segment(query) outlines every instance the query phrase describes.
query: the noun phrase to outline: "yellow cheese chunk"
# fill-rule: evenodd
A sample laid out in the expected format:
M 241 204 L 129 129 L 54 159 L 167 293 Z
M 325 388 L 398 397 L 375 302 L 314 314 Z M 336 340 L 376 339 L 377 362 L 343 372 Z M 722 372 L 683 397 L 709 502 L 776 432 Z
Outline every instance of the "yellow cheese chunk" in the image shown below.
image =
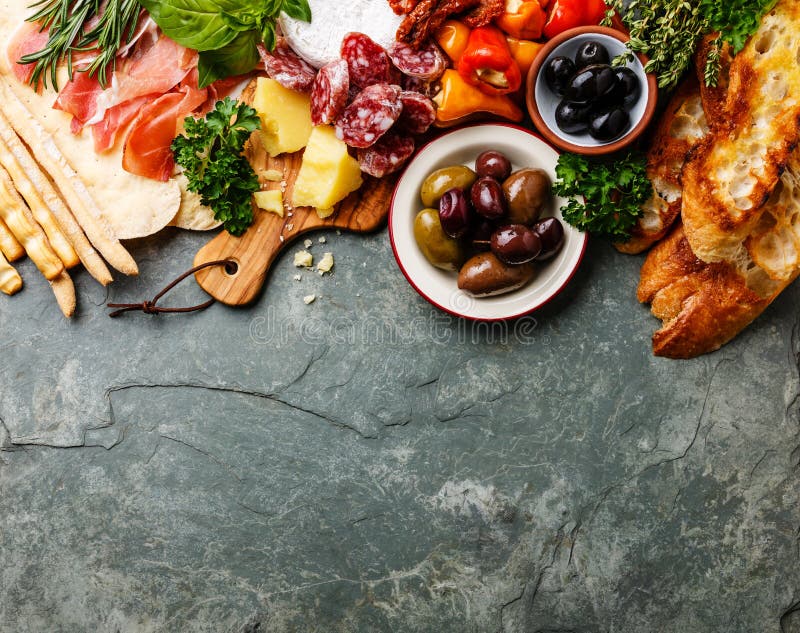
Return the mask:
M 286 89 L 272 79 L 259 77 L 253 103 L 254 107 L 261 119 L 261 137 L 267 153 L 272 156 L 295 152 L 305 147 L 309 139 L 312 129 L 310 105 L 310 96 Z
M 274 213 L 280 217 L 284 217 L 284 211 L 282 193 L 280 190 L 270 190 L 268 191 L 261 191 L 254 193 L 254 199 L 257 206 L 261 209 L 265 211 Z
M 358 161 L 351 157 L 344 142 L 336 138 L 333 126 L 318 126 L 313 129 L 306 148 L 293 193 L 293 207 L 310 206 L 319 209 L 329 209 L 359 187 L 363 183 Z

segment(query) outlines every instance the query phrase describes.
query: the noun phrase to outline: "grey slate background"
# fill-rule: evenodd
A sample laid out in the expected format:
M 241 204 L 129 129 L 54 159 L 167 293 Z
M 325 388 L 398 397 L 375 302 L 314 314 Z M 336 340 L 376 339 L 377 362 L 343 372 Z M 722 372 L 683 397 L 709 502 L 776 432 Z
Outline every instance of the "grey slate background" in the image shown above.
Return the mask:
M 296 283 L 289 256 L 279 260 L 262 300 L 245 311 L 218 306 L 194 316 L 106 318 L 105 300 L 144 300 L 188 266 L 205 237 L 175 231 L 133 244 L 143 274 L 137 279 L 119 279 L 107 293 L 81 273 L 79 314 L 71 323 L 60 318 L 49 290 L 27 262 L 22 267 L 27 289 L 0 308 L 0 632 L 298 631 L 497 632 L 800 632 L 799 532 L 798 287 L 790 288 L 742 337 L 718 353 L 685 363 L 652 358 L 648 340 L 657 323 L 634 298 L 640 260 L 619 255 L 604 243 L 592 243 L 580 272 L 560 301 L 505 331 L 471 327 L 438 313 L 412 291 L 394 264 L 386 231 L 367 237 L 333 235 L 313 252 L 334 251 L 337 269 L 331 278 L 308 273 Z M 202 295 L 191 282 L 167 298 L 173 304 L 193 302 Z M 321 296 L 308 307 L 301 297 L 313 293 Z

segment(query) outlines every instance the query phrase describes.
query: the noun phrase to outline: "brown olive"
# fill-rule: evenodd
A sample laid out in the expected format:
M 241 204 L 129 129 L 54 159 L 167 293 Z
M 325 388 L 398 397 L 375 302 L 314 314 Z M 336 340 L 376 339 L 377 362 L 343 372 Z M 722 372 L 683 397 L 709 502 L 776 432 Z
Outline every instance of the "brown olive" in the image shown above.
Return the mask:
M 500 260 L 508 264 L 517 265 L 530 262 L 537 258 L 542 250 L 542 243 L 538 235 L 531 229 L 524 225 L 508 225 L 498 229 L 491 237 L 491 250 Z
M 503 184 L 503 190 L 508 203 L 508 219 L 510 223 L 530 225 L 537 220 L 551 199 L 551 185 L 549 176 L 543 170 L 535 168 L 526 168 L 513 173 Z
M 536 259 L 540 262 L 551 258 L 558 254 L 563 246 L 565 237 L 563 226 L 557 218 L 553 217 L 549 217 L 541 220 L 533 225 L 532 229 L 541 240 L 542 249 Z
M 420 195 L 422 202 L 425 207 L 435 207 L 439 204 L 439 200 L 445 192 L 454 188 L 457 188 L 468 191 L 477 178 L 477 174 L 468 167 L 461 165 L 455 165 L 439 169 L 431 173 L 423 182 L 421 186 Z
M 511 292 L 520 288 L 526 284 L 533 278 L 535 270 L 532 264 L 524 264 L 515 266 L 507 265 L 490 252 L 485 252 L 476 255 L 467 261 L 461 269 L 458 278 L 458 288 L 478 297 L 497 295 Z
M 414 236 L 418 246 L 427 260 L 435 267 L 451 271 L 457 271 L 466 258 L 460 242 L 448 236 L 443 230 L 440 222 L 438 210 L 429 208 L 418 212 L 414 222 Z

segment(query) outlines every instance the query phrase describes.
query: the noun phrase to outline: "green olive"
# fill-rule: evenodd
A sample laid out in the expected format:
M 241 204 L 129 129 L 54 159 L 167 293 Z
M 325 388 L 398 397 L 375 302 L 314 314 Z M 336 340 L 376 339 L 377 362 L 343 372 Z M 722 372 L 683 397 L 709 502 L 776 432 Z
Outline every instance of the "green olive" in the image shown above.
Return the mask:
M 443 194 L 450 189 L 457 188 L 464 190 L 468 190 L 477 178 L 477 174 L 471 169 L 462 165 L 457 165 L 439 169 L 430 174 L 422 183 L 420 194 L 422 202 L 425 207 L 436 207 Z
M 508 213 L 509 223 L 530 225 L 538 220 L 542 212 L 547 206 L 552 198 L 550 177 L 542 169 L 528 168 L 517 171 L 504 181 L 503 188 L 508 204 Z
M 450 271 L 457 271 L 466 258 L 462 247 L 459 241 L 448 236 L 442 228 L 437 209 L 427 208 L 418 213 L 414 222 L 414 233 L 415 239 L 421 251 L 425 257 L 433 266 Z

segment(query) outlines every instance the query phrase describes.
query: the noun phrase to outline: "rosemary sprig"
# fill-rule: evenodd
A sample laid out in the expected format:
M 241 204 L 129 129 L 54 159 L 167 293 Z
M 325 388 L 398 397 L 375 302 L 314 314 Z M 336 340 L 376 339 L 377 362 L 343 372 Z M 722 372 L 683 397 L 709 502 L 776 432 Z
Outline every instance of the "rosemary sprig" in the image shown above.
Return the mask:
M 49 81 L 54 89 L 58 91 L 57 70 L 60 63 L 65 60 L 71 77 L 73 73 L 73 54 L 98 48 L 98 55 L 84 70 L 92 76 L 96 75 L 100 83 L 105 87 L 108 77 L 108 69 L 113 67 L 117 53 L 123 44 L 129 42 L 135 30 L 141 10 L 138 0 L 110 0 L 105 6 L 101 0 L 40 0 L 30 7 L 36 11 L 27 21 L 39 23 L 42 31 L 49 29 L 48 43 L 40 50 L 22 57 L 19 62 L 25 64 L 35 64 L 30 83 L 35 87 L 41 82 L 46 87 Z M 95 26 L 87 30 L 89 22 L 96 17 L 98 21 Z

